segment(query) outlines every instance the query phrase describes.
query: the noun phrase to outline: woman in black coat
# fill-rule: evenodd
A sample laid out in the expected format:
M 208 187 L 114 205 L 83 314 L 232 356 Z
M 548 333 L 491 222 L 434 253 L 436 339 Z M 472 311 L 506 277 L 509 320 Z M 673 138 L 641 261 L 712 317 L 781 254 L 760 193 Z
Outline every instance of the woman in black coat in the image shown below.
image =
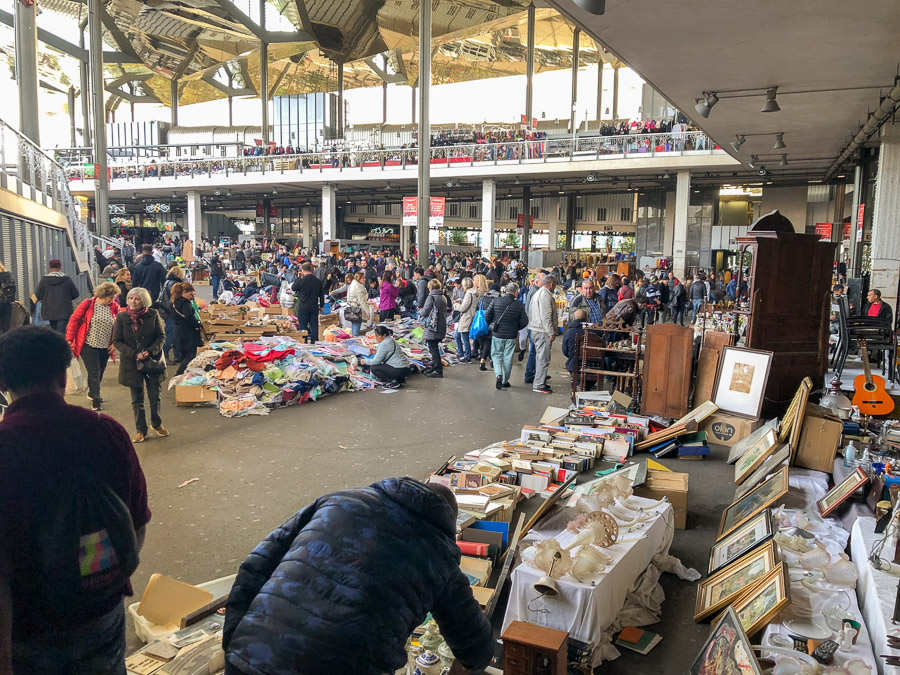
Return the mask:
M 439 346 L 441 341 L 445 338 L 447 330 L 447 303 L 442 291 L 440 282 L 434 279 L 429 282 L 429 293 L 423 306 L 419 311 L 419 317 L 427 321 L 424 333 L 424 338 L 429 348 L 432 358 L 432 368 L 425 376 L 433 378 L 443 378 L 443 369 Z
M 164 437 L 170 435 L 163 426 L 159 412 L 161 396 L 161 383 L 165 373 L 165 363 L 163 359 L 161 373 L 145 373 L 138 370 L 138 361 L 149 359 L 158 362 L 163 358 L 162 350 L 165 339 L 164 324 L 158 312 L 151 308 L 152 301 L 147 289 L 136 287 L 127 292 L 126 311 L 120 311 L 116 317 L 113 335 L 113 345 L 120 354 L 119 383 L 130 388 L 135 424 L 137 433 L 131 441 L 138 443 L 145 440 L 148 430 L 144 407 L 144 391 L 145 385 L 150 406 L 151 424 L 159 436 Z
M 199 311 L 195 302 L 195 289 L 190 283 L 183 282 L 174 284 L 171 291 L 171 299 L 174 312 L 173 316 L 175 329 L 174 346 L 182 356 L 176 375 L 183 374 L 190 362 L 196 357 L 197 349 L 203 345 L 202 326 L 199 316 Z

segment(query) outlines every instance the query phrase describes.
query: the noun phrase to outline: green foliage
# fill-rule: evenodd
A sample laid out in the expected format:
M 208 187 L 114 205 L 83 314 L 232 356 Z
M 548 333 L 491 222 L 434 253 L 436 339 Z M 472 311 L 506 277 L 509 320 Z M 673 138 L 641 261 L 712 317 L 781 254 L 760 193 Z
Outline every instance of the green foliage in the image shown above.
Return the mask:
M 520 237 L 514 232 L 508 232 L 500 242 L 502 247 L 507 247 L 518 248 L 520 245 Z
M 624 253 L 633 253 L 635 250 L 635 236 L 626 236 L 623 240 L 621 246 L 621 251 Z
M 466 230 L 456 229 L 449 231 L 449 240 L 450 244 L 455 245 L 464 245 L 468 243 Z

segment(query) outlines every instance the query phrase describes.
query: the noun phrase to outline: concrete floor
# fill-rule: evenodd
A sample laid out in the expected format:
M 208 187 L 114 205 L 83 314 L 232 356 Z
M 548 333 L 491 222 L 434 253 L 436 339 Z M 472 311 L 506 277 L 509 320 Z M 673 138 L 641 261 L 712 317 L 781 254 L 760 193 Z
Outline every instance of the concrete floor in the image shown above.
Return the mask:
M 447 367 L 443 381 L 413 376 L 405 388 L 394 393 L 370 392 L 344 393 L 307 404 L 274 411 L 270 415 L 233 419 L 221 418 L 215 409 L 175 407 L 173 392 L 163 392 L 162 418 L 171 435 L 164 439 L 154 436 L 136 447 L 147 479 L 152 515 L 140 566 L 133 579 L 137 600 L 151 574 L 159 572 L 194 584 L 235 573 L 248 552 L 275 527 L 320 495 L 335 490 L 364 485 L 389 476 L 408 475 L 422 479 L 449 456 L 517 436 L 523 424 L 536 422 L 547 405 L 568 406 L 569 382 L 559 350 L 554 350 L 551 373 L 556 392 L 540 396 L 522 383 L 523 364 L 515 361 L 511 390 L 496 392 L 492 372 L 480 372 L 476 364 Z M 688 530 L 676 532 L 671 553 L 704 574 L 722 507 L 730 502 L 734 489 L 724 449 L 714 449 L 706 462 L 661 461 L 672 469 L 691 473 Z M 691 620 L 697 586 L 663 574 L 662 584 L 666 594 L 662 621 L 651 628 L 665 637 L 648 657 L 630 653 L 598 669 L 604 673 L 685 673 L 709 630 L 706 625 L 697 625 Z M 116 383 L 117 368 L 111 363 L 103 383 L 104 410 L 133 432 L 129 392 Z M 140 645 L 128 620 L 129 652 Z M 194 477 L 200 479 L 180 489 L 178 485 Z M 70 402 L 88 405 L 82 397 Z

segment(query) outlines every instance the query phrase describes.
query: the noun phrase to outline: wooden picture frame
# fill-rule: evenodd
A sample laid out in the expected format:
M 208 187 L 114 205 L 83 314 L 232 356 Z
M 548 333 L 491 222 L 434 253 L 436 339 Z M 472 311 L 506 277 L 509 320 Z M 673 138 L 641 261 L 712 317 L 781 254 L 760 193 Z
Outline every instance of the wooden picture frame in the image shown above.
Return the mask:
M 736 602 L 732 603 L 732 607 L 748 637 L 753 636 L 772 621 L 790 602 L 790 587 L 788 569 L 785 563 L 781 562 L 769 573 L 750 587 Z
M 774 536 L 775 530 L 771 518 L 771 513 L 770 509 L 765 509 L 711 547 L 709 565 L 709 574 L 713 573 L 736 560 L 755 548 L 769 540 Z
M 777 430 L 778 424 L 778 418 L 773 418 L 744 438 L 737 442 L 731 447 L 727 461 L 728 464 L 733 464 L 761 439 L 770 430 Z
M 858 466 L 856 470 L 849 475 L 839 484 L 834 486 L 826 495 L 816 502 L 818 509 L 823 517 L 827 516 L 845 501 L 860 487 L 866 483 L 869 479 L 865 472 Z
M 717 620 L 694 662 L 688 671 L 689 675 L 697 675 L 721 672 L 721 667 L 716 665 L 718 659 L 730 659 L 737 667 L 737 671 L 747 675 L 762 675 L 762 671 L 757 661 L 749 640 L 741 625 L 740 620 L 730 605 Z
M 733 603 L 758 581 L 766 577 L 775 567 L 777 562 L 774 542 L 770 542 L 739 558 L 699 583 L 695 605 L 694 619 L 696 623 L 715 614 L 728 605 Z
M 785 495 L 788 490 L 788 467 L 786 466 L 763 481 L 752 490 L 731 504 L 723 511 L 717 540 L 718 541 L 739 527 L 756 514 L 773 504 Z
M 769 455 L 764 461 L 739 487 L 735 495 L 735 499 L 742 497 L 748 492 L 759 484 L 759 482 L 772 473 L 791 456 L 791 447 L 788 443 L 777 446 L 774 452 Z
M 759 418 L 765 394 L 767 382 L 774 354 L 768 351 L 727 346 L 723 348 L 717 371 L 712 400 L 722 412 L 754 420 Z
M 774 430 L 770 430 L 740 458 L 736 462 L 734 466 L 734 483 L 741 484 L 754 472 L 777 447 L 776 435 Z

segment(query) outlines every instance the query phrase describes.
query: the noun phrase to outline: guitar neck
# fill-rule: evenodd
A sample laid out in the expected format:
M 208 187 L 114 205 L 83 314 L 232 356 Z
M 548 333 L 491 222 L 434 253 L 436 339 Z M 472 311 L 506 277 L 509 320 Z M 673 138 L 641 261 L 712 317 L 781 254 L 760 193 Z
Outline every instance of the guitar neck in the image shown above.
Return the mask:
M 864 369 L 865 377 L 867 385 L 871 385 L 873 382 L 870 365 L 867 352 L 867 348 L 866 344 L 864 340 L 860 340 L 861 357 L 862 359 Z

